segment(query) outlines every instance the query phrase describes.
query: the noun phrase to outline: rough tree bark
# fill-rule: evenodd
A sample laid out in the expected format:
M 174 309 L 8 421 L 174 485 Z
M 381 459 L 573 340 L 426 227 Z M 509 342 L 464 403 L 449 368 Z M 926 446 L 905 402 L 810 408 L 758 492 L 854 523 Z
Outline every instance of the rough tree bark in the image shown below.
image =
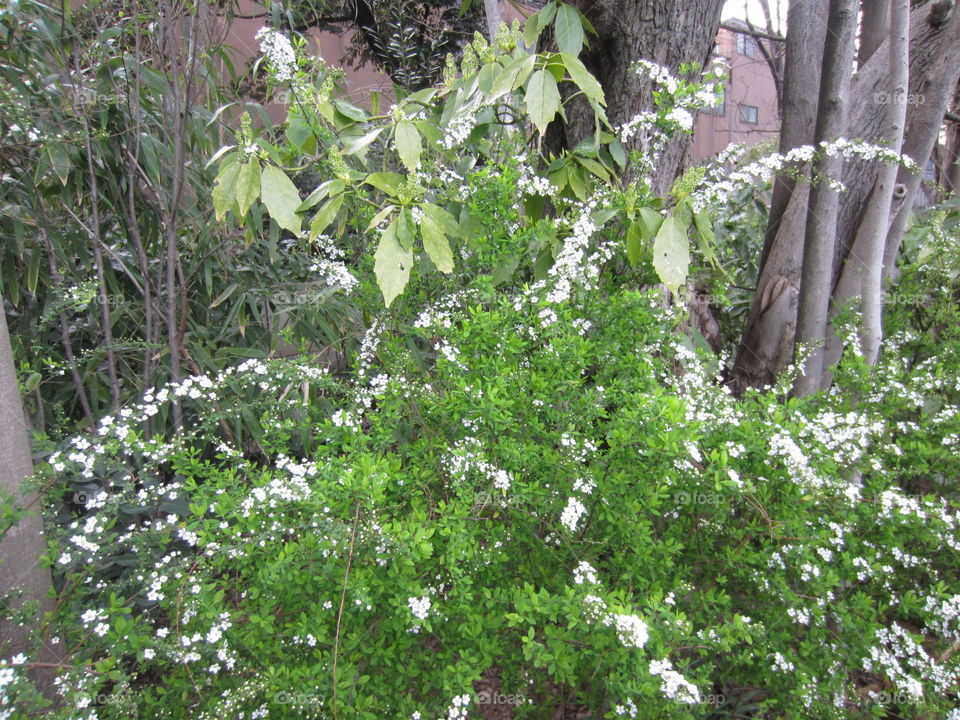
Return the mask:
M 784 173 L 776 178 L 759 270 L 757 285 L 734 365 L 733 389 L 739 394 L 746 386 L 762 386 L 770 384 L 775 376 L 792 358 L 800 264 L 809 184 Z M 792 3 L 789 9 L 783 87 L 783 118 L 779 151 L 784 154 L 793 148 L 813 144 L 819 92 L 819 74 L 809 70 L 821 66 L 826 32 L 827 0 L 810 0 L 802 3 Z
M 597 29 L 598 37 L 589 37 L 590 46 L 580 55 L 583 62 L 601 83 L 607 100 L 607 116 L 614 126 L 626 123 L 640 111 L 653 107 L 653 87 L 649 80 L 634 73 L 630 67 L 636 60 L 645 59 L 665 66 L 676 74 L 683 63 L 698 63 L 703 67 L 709 61 L 719 27 L 724 0 L 687 0 L 683 2 L 668 0 L 628 0 L 620 3 L 609 0 L 574 0 L 574 4 Z M 691 136 L 681 136 L 670 142 L 661 155 L 652 183 L 654 192 L 664 195 L 682 171 L 685 156 L 690 144 Z M 571 148 L 592 134 L 594 127 L 593 115 L 587 103 L 574 101 L 566 106 L 567 121 L 560 129 L 562 137 L 556 140 L 555 145 Z
M 732 381 L 735 390 L 768 384 L 792 359 L 792 326 L 797 314 L 798 249 L 796 224 L 787 223 L 788 212 L 779 220 L 776 196 L 772 207 L 767 241 L 753 305 L 743 332 Z M 925 2 L 911 12 L 909 94 L 915 101 L 908 104 L 903 152 L 923 164 L 930 155 L 946 109 L 960 75 L 960 30 L 956 13 L 945 13 L 942 2 Z M 878 99 L 884 99 L 888 85 L 889 64 L 886 48 L 874 53 L 853 79 L 851 87 L 851 113 L 846 136 L 872 142 L 880 141 L 884 130 L 883 113 L 878 112 Z M 854 240 L 878 172 L 877 162 L 847 161 L 842 179 L 846 190 L 841 196 L 834 266 L 835 283 Z M 894 239 L 906 225 L 920 181 L 920 177 L 901 169 L 897 181 L 913 194 L 905 197 L 887 238 Z M 897 253 L 888 243 L 884 261 L 884 273 L 889 276 Z M 795 69 L 790 59 L 791 35 L 788 31 L 786 74 L 788 78 Z M 785 91 L 785 120 L 793 115 L 789 91 Z M 792 208 L 806 188 L 799 184 L 787 208 Z M 810 80 L 809 66 L 798 73 L 805 82 Z M 771 227 L 777 232 L 773 242 L 769 239 Z M 793 3 L 791 13 L 798 9 Z
M 797 345 L 804 345 L 808 354 L 794 386 L 794 392 L 801 396 L 819 389 L 823 376 L 823 344 L 826 338 L 830 291 L 832 287 L 832 267 L 836 236 L 836 222 L 839 206 L 839 192 L 831 183 L 831 179 L 839 177 L 843 160 L 822 152 L 814 163 L 814 184 L 810 190 L 801 273 L 796 339 Z M 816 143 L 831 142 L 843 136 L 847 127 L 850 82 L 854 57 L 857 4 L 855 0 L 831 0 L 823 62 L 815 139 Z
M 0 597 L 12 594 L 10 609 L 16 612 L 34 605 L 39 611 L 34 624 L 20 625 L 5 614 L 0 613 L 0 657 L 8 658 L 16 653 L 31 652 L 30 632 L 38 627 L 42 614 L 53 609 L 50 573 L 39 565 L 40 557 L 46 550 L 41 518 L 35 512 L 21 517 L 17 523 L 5 531 L 0 526 Z M 19 506 L 32 505 L 36 497 L 22 493 L 21 483 L 33 470 L 22 403 L 9 338 L 2 298 L 0 298 L 0 492 L 13 498 Z M 31 671 L 32 678 L 48 697 L 54 697 L 53 674 L 48 668 Z M 41 650 L 41 661 L 50 662 L 53 657 L 50 646 L 44 644 Z

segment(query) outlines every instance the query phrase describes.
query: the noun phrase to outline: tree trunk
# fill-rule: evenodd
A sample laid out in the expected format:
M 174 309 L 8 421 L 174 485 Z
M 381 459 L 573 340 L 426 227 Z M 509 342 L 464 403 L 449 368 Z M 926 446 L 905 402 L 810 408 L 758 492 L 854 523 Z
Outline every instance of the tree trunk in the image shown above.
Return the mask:
M 832 267 L 836 238 L 836 223 L 839 206 L 839 193 L 830 180 L 839 177 L 842 166 L 841 158 L 821 153 L 814 164 L 815 185 L 810 189 L 799 294 L 796 345 L 803 345 L 808 355 L 794 387 L 795 394 L 802 396 L 818 390 L 823 380 L 823 361 L 830 293 L 833 283 Z M 857 11 L 857 0 L 831 0 L 821 77 L 821 83 L 815 143 L 831 142 L 843 136 L 847 127 L 847 112 L 854 54 Z
M 574 4 L 594 26 L 599 36 L 588 36 L 589 45 L 580 58 L 600 82 L 607 100 L 607 117 L 614 126 L 625 124 L 639 112 L 653 108 L 653 83 L 633 72 L 631 66 L 637 60 L 644 59 L 664 66 L 676 75 L 683 63 L 697 63 L 704 67 L 710 59 L 719 25 L 724 0 L 687 0 L 683 2 L 668 0 L 631 0 L 620 2 L 605 0 L 574 0 Z M 682 171 L 691 136 L 681 135 L 670 142 L 660 156 L 652 182 L 654 193 L 665 194 Z M 593 112 L 587 103 L 576 100 L 566 105 L 567 121 L 561 129 L 562 137 L 554 139 L 553 145 L 572 148 L 594 132 Z
M 887 37 L 890 20 L 890 8 L 884 0 L 861 0 L 861 22 L 857 63 L 857 68 L 862 67 L 871 58 Z
M 734 365 L 733 389 L 739 395 L 747 386 L 767 386 L 792 358 L 803 236 L 809 185 L 783 173 L 776 178 L 753 302 L 747 319 Z M 827 0 L 810 0 L 802 3 L 792 3 L 789 9 L 783 84 L 783 119 L 779 151 L 785 153 L 795 148 L 813 143 L 817 112 L 820 76 L 816 69 L 821 66 L 826 33 Z
M 956 9 L 944 16 L 942 3 L 934 2 L 926 23 L 937 36 L 936 49 L 933 54 L 918 96 L 908 121 L 903 148 L 903 154 L 912 158 L 923 168 L 932 152 L 943 123 L 943 118 L 960 80 L 960 10 Z M 895 276 L 896 262 L 900 247 L 922 180 L 922 172 L 912 173 L 902 168 L 898 174 L 898 181 L 904 185 L 905 191 L 904 203 L 897 214 L 888 235 L 884 255 L 884 276 L 887 280 Z M 911 45 L 911 54 L 917 46 Z
M 790 214 L 778 211 L 776 190 L 764 257 L 752 308 L 744 330 L 733 373 L 734 390 L 769 384 L 777 373 L 789 364 L 792 358 L 792 324 L 797 318 L 796 291 L 799 275 L 799 252 L 796 225 L 787 223 Z M 943 16 L 939 2 L 929 2 L 911 11 L 909 100 L 903 152 L 924 165 L 932 150 L 947 104 L 955 89 L 960 69 L 960 34 L 956 14 Z M 887 91 L 889 68 L 887 50 L 875 53 L 857 73 L 851 85 L 851 113 L 846 136 L 876 143 L 884 133 L 883 113 L 877 113 L 877 103 Z M 853 243 L 878 172 L 876 162 L 847 161 L 843 176 L 846 191 L 841 195 L 834 266 L 835 283 Z M 920 177 L 901 169 L 897 182 L 908 190 L 887 239 L 902 237 L 920 182 Z M 792 21 L 788 29 L 786 74 L 788 79 L 794 69 L 790 57 L 797 37 L 790 38 L 800 26 Z M 890 276 L 899 245 L 894 250 L 889 241 L 884 260 L 884 274 Z M 789 206 L 805 203 L 802 197 L 807 188 L 801 184 L 792 195 L 788 191 Z M 792 116 L 789 89 L 785 88 L 785 120 Z M 799 75 L 809 81 L 812 74 L 809 67 Z M 946 96 L 941 106 L 936 101 L 945 87 Z M 776 229 L 776 237 L 770 241 L 770 228 Z M 792 18 L 798 4 L 792 3 L 790 10 Z M 788 130 L 784 125 L 784 140 Z
M 53 609 L 50 573 L 39 565 L 40 558 L 46 551 L 42 520 L 35 512 L 21 517 L 16 524 L 0 534 L 0 597 L 11 595 L 9 608 L 13 611 L 31 610 L 34 623 L 23 625 L 13 622 L 8 614 L 0 614 L 0 657 L 7 658 L 18 653 L 32 654 L 30 632 L 38 628 L 43 614 Z M 0 297 L 0 493 L 13 498 L 18 507 L 34 505 L 37 497 L 22 493 L 21 482 L 32 473 L 32 463 L 23 410 L 2 301 Z M 49 669 L 33 670 L 30 675 L 41 691 L 50 698 L 54 698 L 53 675 Z M 53 656 L 44 642 L 40 655 L 41 662 L 50 662 Z
M 882 334 L 882 266 L 898 169 L 896 165 L 885 165 L 880 169 L 867 213 L 861 225 L 846 265 L 862 276 L 862 316 L 861 345 L 866 362 L 872 366 L 877 362 Z M 908 81 L 909 55 L 909 0 L 891 0 L 889 57 L 890 69 L 890 101 L 887 109 L 888 147 L 899 150 L 903 143 Z
M 502 22 L 500 10 L 500 4 L 499 0 L 484 0 L 484 8 L 489 38 L 491 43 L 495 40 L 497 33 Z

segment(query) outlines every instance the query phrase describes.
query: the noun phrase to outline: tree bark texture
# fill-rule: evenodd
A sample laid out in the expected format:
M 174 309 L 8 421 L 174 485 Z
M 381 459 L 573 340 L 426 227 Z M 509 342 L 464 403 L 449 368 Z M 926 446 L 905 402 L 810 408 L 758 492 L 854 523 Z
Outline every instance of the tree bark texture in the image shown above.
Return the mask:
M 836 222 L 839 206 L 839 192 L 830 182 L 842 172 L 842 160 L 822 152 L 814 162 L 814 180 L 808 203 L 797 320 L 796 343 L 803 346 L 807 356 L 794 386 L 794 392 L 802 396 L 819 389 L 823 378 L 823 346 L 826 336 L 830 292 L 832 288 L 832 267 L 836 235 Z M 815 139 L 816 144 L 835 141 L 846 133 L 857 14 L 856 0 L 831 0 L 823 62 Z
M 615 127 L 626 123 L 638 113 L 653 108 L 653 83 L 635 73 L 630 68 L 635 61 L 642 59 L 661 64 L 677 75 L 682 64 L 695 63 L 706 67 L 713 50 L 724 0 L 686 0 L 680 3 L 669 0 L 575 0 L 574 4 L 596 28 L 598 35 L 588 37 L 590 45 L 581 54 L 582 61 L 601 83 L 606 97 L 608 118 Z M 670 142 L 661 154 L 652 182 L 654 193 L 665 194 L 682 171 L 691 136 L 681 135 Z M 566 106 L 567 121 L 560 130 L 562 137 L 554 140 L 554 145 L 571 148 L 592 135 L 594 128 L 592 112 L 586 101 L 575 100 Z
M 782 173 L 776 178 L 753 302 L 747 318 L 734 366 L 733 388 L 738 395 L 747 386 L 771 385 L 774 377 L 792 360 L 802 248 L 809 184 Z M 788 31 L 785 49 L 783 119 L 779 151 L 785 153 L 797 147 L 813 144 L 817 113 L 820 75 L 815 69 L 822 65 L 828 0 L 809 0 L 802 3 L 792 3 L 788 13 Z

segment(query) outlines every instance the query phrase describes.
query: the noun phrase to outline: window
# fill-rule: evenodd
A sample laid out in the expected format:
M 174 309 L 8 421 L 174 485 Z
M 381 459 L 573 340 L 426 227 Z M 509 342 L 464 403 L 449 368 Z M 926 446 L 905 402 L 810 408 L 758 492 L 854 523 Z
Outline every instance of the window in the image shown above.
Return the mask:
M 741 104 L 739 107 L 740 109 L 740 120 L 745 123 L 754 125 L 758 124 L 758 108 L 755 106 Z
M 737 52 L 741 55 L 752 58 L 756 57 L 757 53 L 757 49 L 756 42 L 753 37 L 742 33 L 737 33 Z
M 725 89 L 720 88 L 716 104 L 712 106 L 703 108 L 700 112 L 720 116 L 725 116 Z

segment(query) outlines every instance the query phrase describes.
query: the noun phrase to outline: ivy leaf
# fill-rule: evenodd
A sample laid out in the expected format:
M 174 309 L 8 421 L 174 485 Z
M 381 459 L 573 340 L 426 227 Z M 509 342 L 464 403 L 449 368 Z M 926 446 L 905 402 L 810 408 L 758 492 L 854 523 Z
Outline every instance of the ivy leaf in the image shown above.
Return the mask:
M 570 5 L 562 4 L 557 9 L 555 24 L 556 42 L 561 53 L 568 53 L 575 56 L 579 55 L 583 47 L 584 33 L 579 12 Z
M 424 248 L 437 269 L 444 273 L 451 273 L 454 267 L 452 251 L 448 240 L 444 233 L 428 214 L 424 213 L 420 225 Z
M 269 213 L 279 226 L 286 229 L 295 234 L 299 234 L 301 227 L 301 217 L 295 212 L 301 203 L 301 199 L 295 185 L 281 169 L 271 165 L 263 168 L 261 179 L 261 191 L 262 199 Z
M 239 213 L 241 217 L 247 213 L 253 203 L 260 194 L 261 178 L 261 165 L 259 159 L 252 157 L 246 162 L 240 165 L 236 183 L 236 200 Z
M 528 84 L 526 94 L 526 107 L 533 123 L 542 134 L 555 116 L 560 104 L 560 96 L 556 81 L 552 74 L 542 69 L 535 72 L 531 77 Z
M 653 254 L 653 265 L 663 283 L 675 294 L 686 281 L 690 261 L 689 244 L 686 228 L 678 219 L 671 215 L 664 220 L 654 241 Z
M 397 223 L 395 219 L 386 229 L 383 234 L 374 257 L 375 261 L 374 269 L 378 284 L 383 295 L 386 307 L 390 306 L 395 298 L 402 292 L 409 280 L 409 275 L 413 260 L 412 252 L 406 250 L 400 245 L 397 235 Z
M 402 162 L 410 172 L 414 172 L 419 164 L 422 150 L 421 136 L 412 122 L 404 119 L 398 122 L 395 132 L 395 140 L 398 154 Z
M 214 205 L 216 220 L 222 220 L 228 212 L 236 207 L 236 190 L 237 180 L 240 168 L 239 163 L 234 160 L 222 166 L 218 172 L 212 192 L 212 200 Z

